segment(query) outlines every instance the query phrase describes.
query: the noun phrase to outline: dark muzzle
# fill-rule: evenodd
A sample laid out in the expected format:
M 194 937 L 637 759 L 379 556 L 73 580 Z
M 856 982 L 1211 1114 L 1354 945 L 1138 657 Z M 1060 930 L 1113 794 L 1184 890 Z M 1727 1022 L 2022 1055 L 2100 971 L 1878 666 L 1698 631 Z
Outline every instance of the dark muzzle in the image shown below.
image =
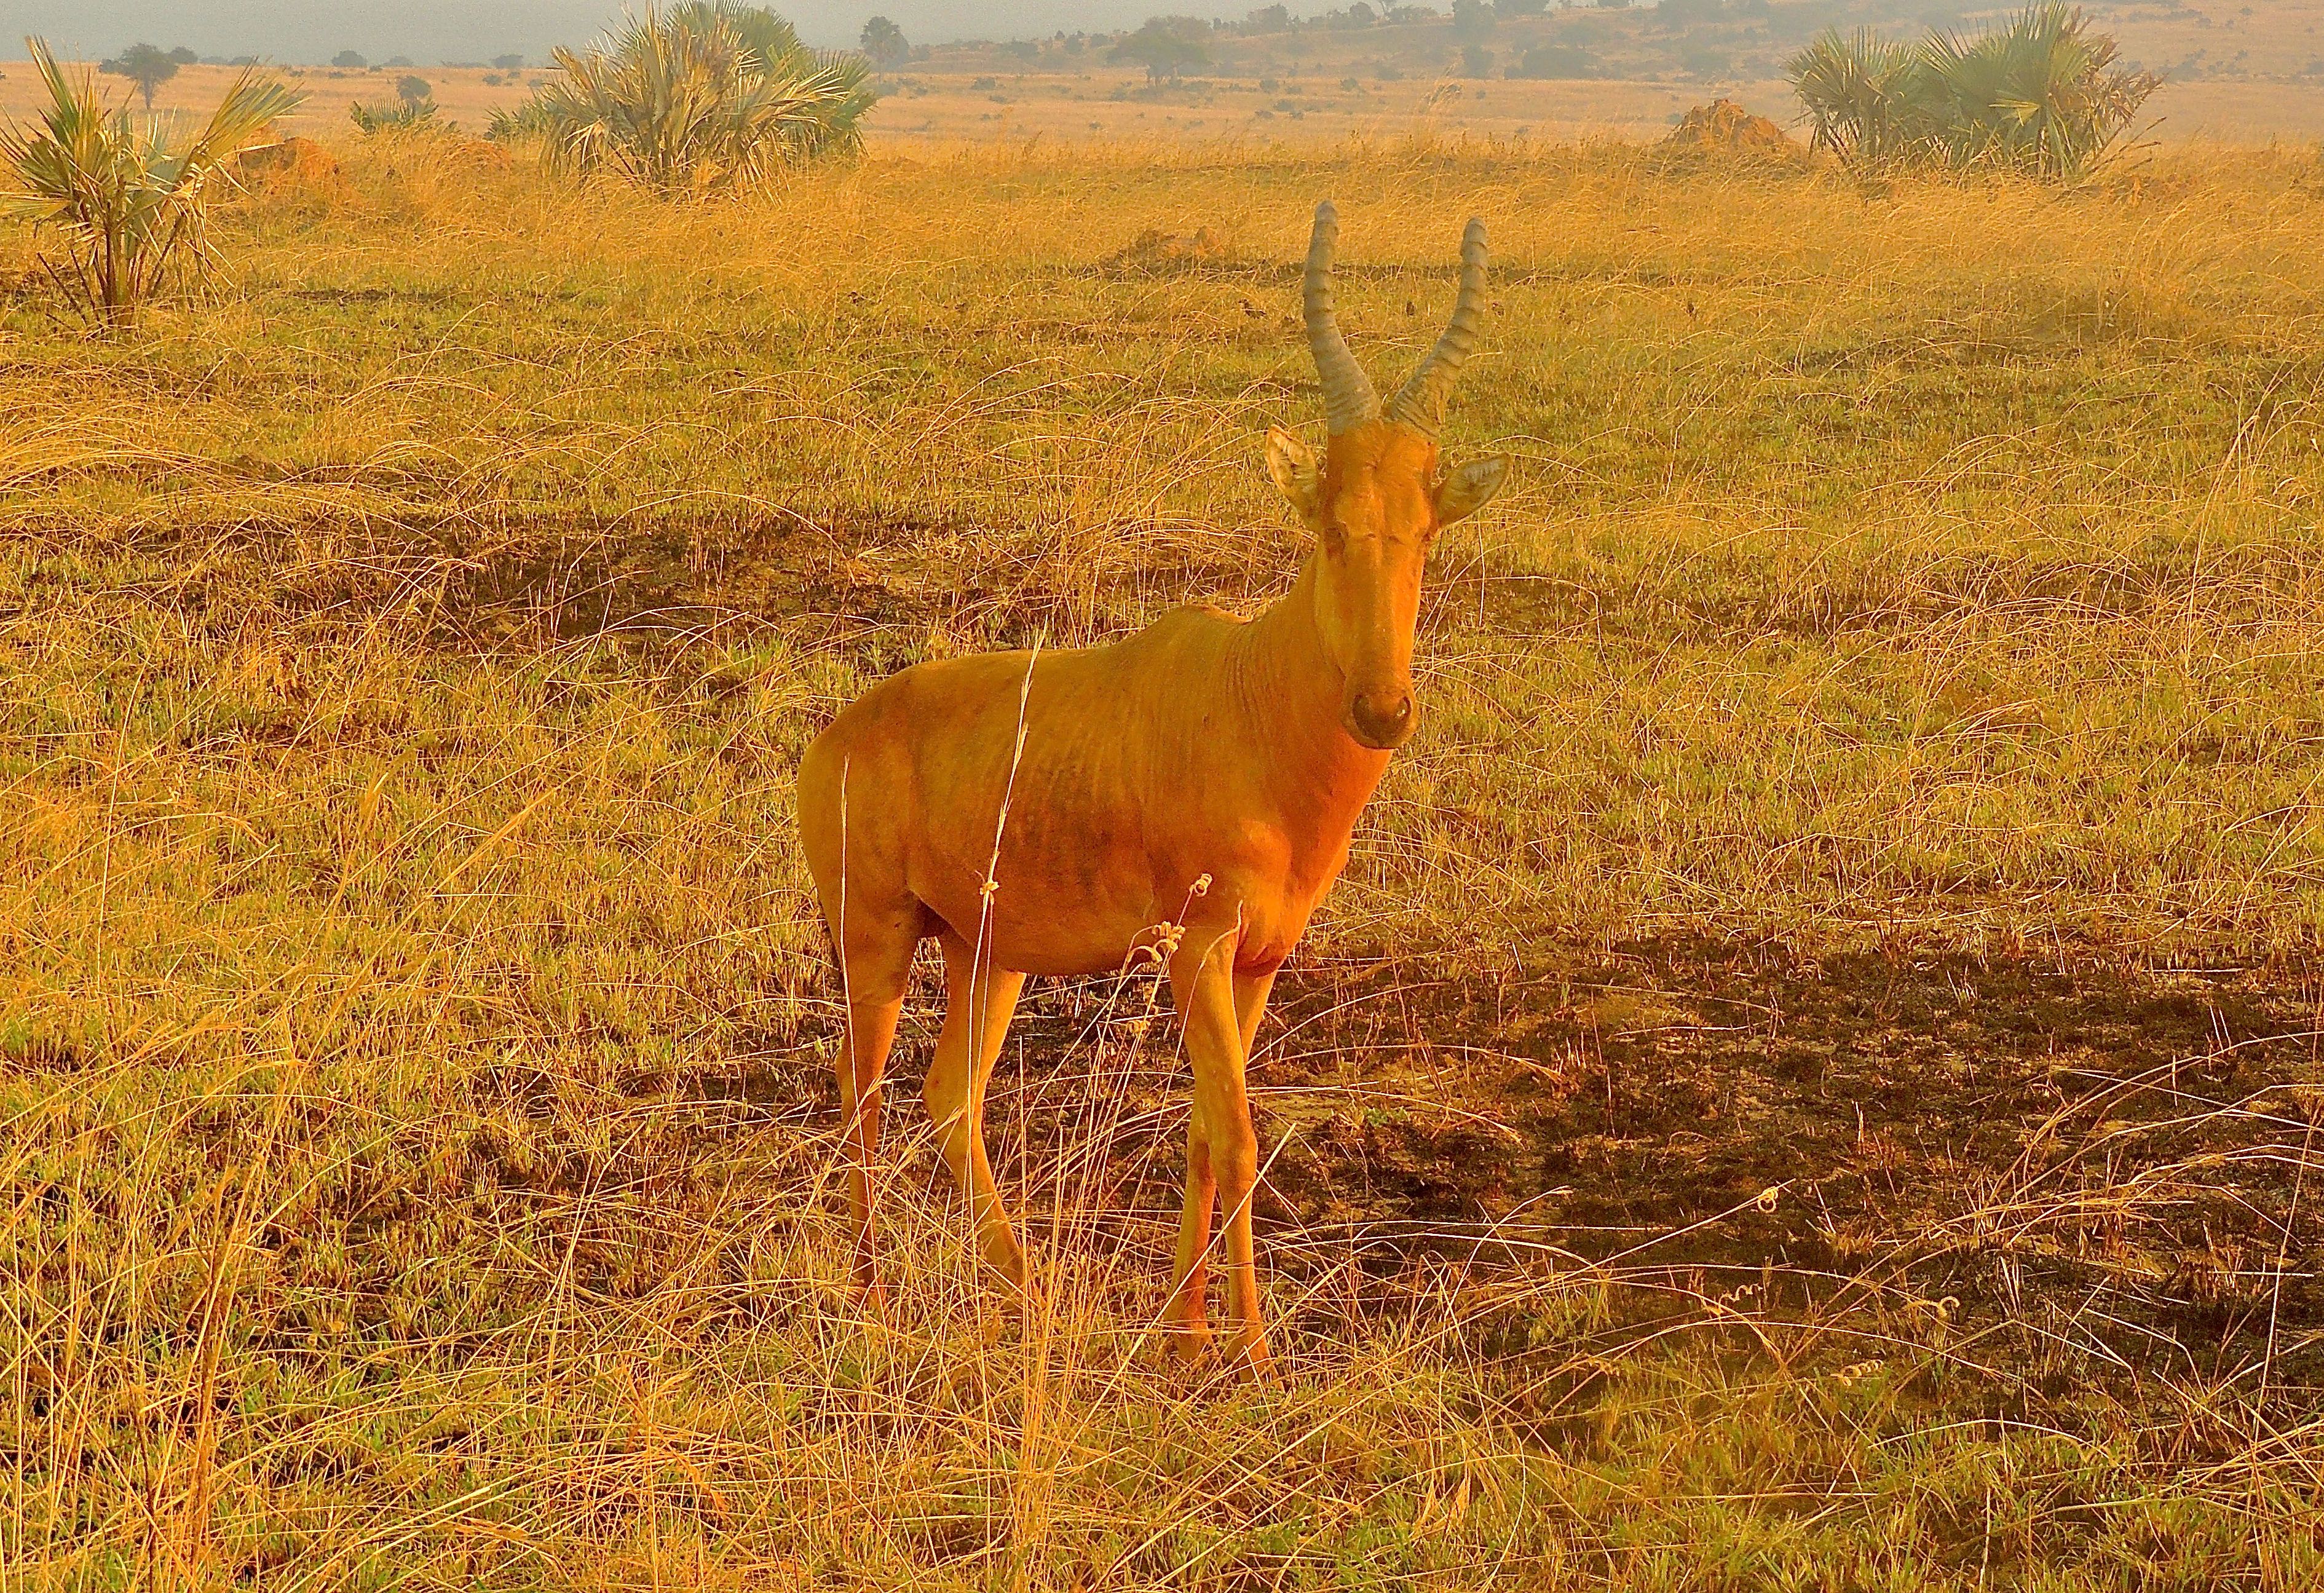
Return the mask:
M 1352 736 L 1361 744 L 1376 750 L 1394 750 L 1408 737 L 1416 718 L 1412 695 L 1407 691 L 1382 693 L 1358 692 L 1350 705 L 1345 724 Z

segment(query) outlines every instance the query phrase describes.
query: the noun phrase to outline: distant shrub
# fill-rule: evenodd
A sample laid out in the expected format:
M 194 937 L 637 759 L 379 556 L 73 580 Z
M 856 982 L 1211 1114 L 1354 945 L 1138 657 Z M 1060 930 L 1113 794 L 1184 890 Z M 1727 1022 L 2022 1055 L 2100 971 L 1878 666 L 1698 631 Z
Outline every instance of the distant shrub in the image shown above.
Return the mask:
M 1208 65 L 1211 57 L 1204 38 L 1209 25 L 1189 16 L 1152 17 L 1136 32 L 1127 35 L 1111 51 L 1108 58 L 1111 62 L 1144 65 L 1150 83 L 1178 78 L 1186 69 Z
M 824 54 L 803 45 L 789 23 L 770 11 L 726 0 L 690 0 L 664 13 L 647 12 L 585 55 L 560 49 L 554 53 L 560 74 L 516 111 L 495 114 L 487 136 L 540 135 L 550 166 L 576 174 L 611 172 L 665 194 L 730 191 L 755 186 L 794 161 L 859 151 L 861 118 L 874 102 L 866 60 L 855 54 Z
M 1561 45 L 1538 45 L 1527 48 L 1510 74 L 1518 78 L 1536 79 L 1581 78 L 1593 75 L 1594 65 L 1589 54 L 1577 47 Z
M 1898 164 L 2001 167 L 2053 178 L 2079 177 L 2105 155 L 2161 81 L 2153 74 L 2117 68 L 2118 46 L 2110 36 L 2094 33 L 2080 10 L 2044 0 L 1987 32 L 1969 38 L 1934 31 L 1917 45 L 1900 44 L 1861 29 L 1848 34 L 1830 29 L 1787 63 L 1787 73 L 1814 124 L 1813 143 L 1858 170 Z
M 335 68 L 359 70 L 368 69 L 368 60 L 360 53 L 352 50 L 346 50 L 339 52 L 332 58 L 330 64 Z
M 392 130 L 420 131 L 448 130 L 449 126 L 431 97 L 415 99 L 401 98 L 391 106 L 372 106 L 357 101 L 350 105 L 350 119 L 366 135 Z

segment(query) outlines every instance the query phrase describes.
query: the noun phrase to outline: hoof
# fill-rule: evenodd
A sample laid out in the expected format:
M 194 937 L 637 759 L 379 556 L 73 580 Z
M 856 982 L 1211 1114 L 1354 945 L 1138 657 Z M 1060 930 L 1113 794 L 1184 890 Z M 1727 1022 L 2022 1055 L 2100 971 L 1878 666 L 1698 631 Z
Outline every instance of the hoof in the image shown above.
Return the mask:
M 1262 1334 L 1255 1333 L 1238 1337 L 1229 1347 L 1228 1364 L 1240 1380 L 1253 1383 L 1271 1382 L 1274 1375 L 1273 1358 Z
M 986 1258 L 981 1269 L 981 1280 L 985 1287 L 994 1292 L 1013 1309 L 1021 1313 L 1029 1308 L 1031 1302 L 1026 1270 L 1021 1256 L 1013 1255 L 1001 1258 Z
M 1164 1323 L 1161 1333 L 1161 1358 L 1165 1365 L 1180 1368 L 1196 1367 L 1208 1361 L 1212 1354 L 1213 1337 L 1210 1329 L 1204 1324 Z

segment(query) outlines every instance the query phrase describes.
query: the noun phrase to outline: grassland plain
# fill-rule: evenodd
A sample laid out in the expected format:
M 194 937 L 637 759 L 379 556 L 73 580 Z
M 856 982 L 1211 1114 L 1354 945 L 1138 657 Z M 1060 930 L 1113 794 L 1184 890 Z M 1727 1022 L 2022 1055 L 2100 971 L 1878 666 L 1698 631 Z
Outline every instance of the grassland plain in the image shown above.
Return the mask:
M 1815 173 L 1675 162 L 1632 149 L 1416 143 L 1273 153 L 1150 148 L 871 159 L 747 204 L 683 208 L 562 188 L 445 142 L 349 143 L 343 189 L 265 194 L 221 218 L 234 288 L 106 340 L 49 321 L 28 279 L 0 317 L 0 1562 L 12 1587 L 2310 1588 L 2324 1575 L 2318 1207 L 2324 760 L 2322 170 L 2285 152 L 2175 157 L 2072 194 L 1999 182 L 1902 184 L 1876 198 Z M 1425 714 L 1261 1041 L 1262 1233 L 1284 1376 L 1247 1390 L 1167 1370 L 1151 1352 L 1182 1117 L 1171 1029 L 1135 976 L 1042 990 L 994 1088 L 995 1162 L 1028 1213 L 1039 1304 L 1012 1326 L 971 1287 L 960 1213 L 921 1133 L 892 1144 L 886 1322 L 851 1311 L 832 1168 L 831 999 L 788 815 L 795 755 L 838 702 L 902 663 L 970 648 L 1099 639 L 1194 597 L 1250 607 L 1283 588 L 1301 549 L 1257 467 L 1261 428 L 1317 421 L 1293 314 L 1308 207 L 1342 202 L 1344 319 L 1383 373 L 1434 336 L 1461 218 L 1492 220 L 1498 302 L 1450 441 L 1519 456 L 1517 486 L 1441 551 L 1418 649 Z

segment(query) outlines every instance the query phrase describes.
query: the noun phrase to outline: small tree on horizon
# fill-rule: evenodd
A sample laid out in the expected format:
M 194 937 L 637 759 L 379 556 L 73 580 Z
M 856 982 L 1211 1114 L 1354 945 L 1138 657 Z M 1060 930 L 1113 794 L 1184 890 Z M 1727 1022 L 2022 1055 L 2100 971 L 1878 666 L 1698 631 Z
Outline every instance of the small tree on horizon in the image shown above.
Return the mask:
M 1211 58 L 1200 34 L 1208 29 L 1195 19 L 1181 17 L 1153 17 L 1113 47 L 1107 59 L 1114 62 L 1144 65 L 1150 83 L 1176 78 L 1185 69 L 1207 65 Z
M 416 75 L 407 75 L 397 80 L 396 90 L 399 99 L 409 106 L 432 100 L 432 86 L 425 79 Z
M 346 69 L 366 69 L 369 64 L 367 59 L 359 52 L 352 50 L 345 50 L 334 56 L 329 63 L 332 67 Z
M 900 26 L 885 15 L 873 15 L 865 22 L 860 36 L 860 47 L 866 57 L 878 65 L 889 67 L 908 60 L 909 43 Z
M 189 51 L 166 51 L 151 43 L 138 42 L 123 51 L 119 56 L 99 64 L 101 72 L 127 78 L 135 84 L 149 112 L 152 109 L 155 92 L 160 86 L 176 76 L 182 63 L 180 55 L 189 61 L 195 59 Z

